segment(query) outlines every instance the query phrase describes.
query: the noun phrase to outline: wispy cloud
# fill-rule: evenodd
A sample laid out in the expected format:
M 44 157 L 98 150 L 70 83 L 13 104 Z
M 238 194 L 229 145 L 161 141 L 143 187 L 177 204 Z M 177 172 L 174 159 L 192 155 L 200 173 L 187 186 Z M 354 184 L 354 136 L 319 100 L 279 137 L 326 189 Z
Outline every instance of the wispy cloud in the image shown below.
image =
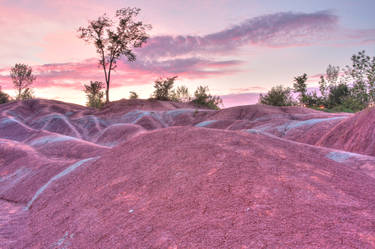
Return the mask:
M 317 41 L 317 34 L 326 35 L 337 27 L 338 21 L 337 16 L 328 11 L 321 11 L 313 13 L 304 13 L 284 12 L 251 18 L 239 24 L 221 31 L 202 36 L 172 36 L 168 35 L 162 36 L 157 36 L 150 39 L 146 46 L 138 51 L 139 56 L 149 58 L 174 57 L 194 53 L 230 53 L 242 46 L 247 45 L 258 45 L 271 47 L 275 47 L 310 44 Z

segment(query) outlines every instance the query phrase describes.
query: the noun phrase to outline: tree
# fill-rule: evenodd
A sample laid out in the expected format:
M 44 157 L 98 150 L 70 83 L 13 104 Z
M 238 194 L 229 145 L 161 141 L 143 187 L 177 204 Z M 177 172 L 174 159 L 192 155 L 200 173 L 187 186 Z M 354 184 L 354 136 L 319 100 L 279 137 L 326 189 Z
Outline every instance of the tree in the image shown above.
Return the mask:
M 372 58 L 370 62 L 369 60 L 369 65 L 366 71 L 368 84 L 370 98 L 373 103 L 375 103 L 375 56 L 373 57 Z
M 325 102 L 326 102 L 324 97 L 318 97 L 317 93 L 315 90 L 314 92 L 306 94 L 304 100 L 304 104 L 308 107 L 316 107 L 325 106 Z
M 324 78 L 324 76 L 320 76 L 319 87 L 320 92 L 323 98 L 327 98 L 327 93 L 328 95 L 327 91 L 330 89 L 328 89 L 328 85 Z
M 139 97 L 137 93 L 133 91 L 130 91 L 130 97 L 128 98 L 133 99 L 138 99 L 138 97 Z
M 307 86 L 306 82 L 307 80 L 307 74 L 305 73 L 304 75 L 298 76 L 294 78 L 294 83 L 293 88 L 294 86 L 294 92 L 299 93 L 300 93 L 299 99 L 300 97 L 300 103 L 306 104 L 306 100 Z
M 215 109 L 217 110 L 221 108 L 218 106 L 222 105 L 222 99 L 218 96 L 213 96 L 209 93 L 209 89 L 208 86 L 199 86 L 196 90 L 194 94 L 194 99 L 191 101 L 195 104 L 199 106 L 207 107 L 211 109 Z
M 337 85 L 330 85 L 329 91 L 328 102 L 330 108 L 343 104 L 344 100 L 349 96 L 350 96 L 350 89 L 346 83 L 340 83 Z
M 172 90 L 171 96 L 171 100 L 173 101 L 186 103 L 191 101 L 191 99 L 189 91 L 187 87 L 185 86 L 178 86 L 176 90 Z
M 136 60 L 136 56 L 133 52 L 133 48 L 139 48 L 146 42 L 149 37 L 147 33 L 147 30 L 151 29 L 151 26 L 135 20 L 141 10 L 138 8 L 123 8 L 116 11 L 116 20 L 113 20 L 104 15 L 95 20 L 90 21 L 88 27 L 81 27 L 78 29 L 79 37 L 89 43 L 93 43 L 100 58 L 99 61 L 99 65 L 103 68 L 106 86 L 106 103 L 109 103 L 109 92 L 111 76 L 111 72 L 116 69 L 118 59 L 122 56 L 125 56 L 130 63 Z
M 328 65 L 327 69 L 326 70 L 326 78 L 329 85 L 336 85 L 339 77 L 340 68 L 341 67 L 337 66 Z
M 12 80 L 15 87 L 18 92 L 18 94 L 16 98 L 18 100 L 22 100 L 32 98 L 32 92 L 30 88 L 29 90 L 29 86 L 35 81 L 36 77 L 33 75 L 31 67 L 25 64 L 15 64 L 15 66 L 11 68 L 10 75 Z
M 154 82 L 154 86 L 155 90 L 153 94 L 153 97 L 158 100 L 167 100 L 165 101 L 171 100 L 171 96 L 172 90 L 174 83 L 178 76 L 174 76 L 172 77 L 168 77 L 164 79 L 162 78 L 160 78 Z
M 328 65 L 325 76 L 324 78 L 323 74 L 320 78 L 319 84 L 319 88 L 321 95 L 321 97 L 316 97 L 317 102 L 320 102 L 320 104 L 325 106 L 326 108 L 328 105 L 328 97 L 330 89 L 331 88 L 337 86 L 339 77 L 340 67 L 336 66 Z
M 104 86 L 105 85 L 101 82 L 97 81 L 90 81 L 90 85 L 84 85 L 84 92 L 85 92 L 88 99 L 87 106 L 96 108 L 100 108 L 103 104 L 103 98 L 104 94 L 102 90 Z
M 346 76 L 346 80 L 350 82 L 352 86 L 351 93 L 352 97 L 356 99 L 356 102 L 360 103 L 364 106 L 367 106 L 370 101 L 375 102 L 375 57 L 371 57 L 366 55 L 365 51 L 361 51 L 351 57 L 352 65 L 350 66 L 346 66 L 345 74 Z
M 295 102 L 293 101 L 292 92 L 291 88 L 287 87 L 283 87 L 282 85 L 277 85 L 279 86 L 272 87 L 270 91 L 268 91 L 266 95 L 260 95 L 259 102 L 262 104 L 277 106 L 291 106 L 295 105 Z
M 0 104 L 6 103 L 10 101 L 10 99 L 9 95 L 1 91 L 1 85 L 0 87 Z
M 29 100 L 34 98 L 34 93 L 32 89 L 28 88 L 26 88 L 21 94 L 20 99 L 25 100 Z

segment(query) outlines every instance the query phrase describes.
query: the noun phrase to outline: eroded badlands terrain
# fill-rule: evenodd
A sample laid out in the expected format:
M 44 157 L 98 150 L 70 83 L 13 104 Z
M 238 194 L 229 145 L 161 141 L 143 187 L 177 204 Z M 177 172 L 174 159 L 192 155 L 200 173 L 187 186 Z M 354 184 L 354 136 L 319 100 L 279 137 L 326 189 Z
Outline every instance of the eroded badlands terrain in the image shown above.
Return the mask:
M 100 110 L 49 100 L 31 100 L 0 105 L 0 248 L 375 248 L 375 109 L 368 109 L 356 114 L 331 114 L 298 107 L 272 107 L 260 105 L 242 106 L 215 111 L 197 108 L 189 105 L 155 101 L 137 100 L 114 102 Z

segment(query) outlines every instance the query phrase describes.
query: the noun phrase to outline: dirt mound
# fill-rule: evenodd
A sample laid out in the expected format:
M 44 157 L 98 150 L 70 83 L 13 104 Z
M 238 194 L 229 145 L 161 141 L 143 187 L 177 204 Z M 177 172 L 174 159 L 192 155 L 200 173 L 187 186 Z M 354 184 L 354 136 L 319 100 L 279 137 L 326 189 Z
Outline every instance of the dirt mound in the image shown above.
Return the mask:
M 32 246 L 50 247 L 62 241 L 61 245 L 77 248 L 237 248 L 245 247 L 252 248 L 270 247 L 275 248 L 287 247 L 300 248 L 331 248 L 339 244 L 341 248 L 370 248 L 374 246 L 375 198 L 373 194 L 375 187 L 375 180 L 361 171 L 345 167 L 326 156 L 332 151 L 295 143 L 268 136 L 238 132 L 209 129 L 180 127 L 164 129 L 141 135 L 115 148 L 105 155 L 50 186 L 32 205 L 31 227 L 39 233 L 34 235 Z
M 261 105 L 235 107 L 217 111 L 197 108 L 189 105 L 163 101 L 124 100 L 111 103 L 101 110 L 50 100 L 31 100 L 0 105 L 0 248 L 277 248 L 375 248 L 375 200 L 373 196 L 375 189 L 375 157 L 369 156 L 374 149 L 373 136 L 374 110 L 369 110 L 355 115 L 326 113 L 298 107 L 272 107 Z M 334 150 L 323 146 L 346 150 Z
M 111 115 L 115 114 L 119 112 L 122 113 L 134 110 L 162 111 L 178 109 L 184 108 L 199 109 L 195 105 L 187 103 L 180 103 L 169 101 L 152 100 L 152 99 L 148 100 L 140 99 L 133 99 L 129 100 L 123 99 L 124 100 L 114 101 L 109 103 L 104 106 L 103 110 L 99 111 L 96 115 Z
M 113 125 L 104 130 L 103 131 L 98 138 L 96 142 L 98 144 L 104 145 L 107 146 L 113 146 L 128 140 L 133 137 L 143 132 L 144 132 L 144 130 L 141 126 L 137 125 L 129 124 L 116 124 L 118 125 Z
M 282 116 L 288 116 L 304 114 L 313 114 L 320 115 L 323 113 L 314 110 L 300 107 L 279 107 L 263 105 L 253 105 L 233 107 L 221 110 L 211 117 L 218 120 L 226 119 L 227 120 L 255 120 L 258 118 L 266 119 L 264 118 L 276 118 Z
M 339 149 L 352 152 L 375 156 L 375 108 L 370 108 L 362 111 L 349 118 L 344 120 L 331 128 L 316 144 L 322 146 Z

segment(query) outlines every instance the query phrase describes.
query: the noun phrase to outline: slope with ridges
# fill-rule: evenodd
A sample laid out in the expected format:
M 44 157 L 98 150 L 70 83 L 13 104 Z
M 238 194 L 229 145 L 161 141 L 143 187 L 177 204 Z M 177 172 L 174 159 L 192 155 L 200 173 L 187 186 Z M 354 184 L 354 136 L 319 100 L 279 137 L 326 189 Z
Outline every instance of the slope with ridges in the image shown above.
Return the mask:
M 355 114 L 330 114 L 299 107 L 272 107 L 261 105 L 235 107 L 216 111 L 197 108 L 191 105 L 163 101 L 123 100 L 109 104 L 101 110 L 50 100 L 31 100 L 0 105 L 0 205 L 4 208 L 0 215 L 0 248 L 166 248 L 170 247 L 231 248 L 287 247 L 300 248 L 331 248 L 338 245 L 342 248 L 371 248 L 375 246 L 372 225 L 375 221 L 373 192 L 375 173 L 375 157 L 352 153 L 348 144 L 356 147 L 362 140 L 371 148 L 363 133 L 372 131 L 372 112 Z M 353 124 L 339 129 L 341 133 L 359 126 L 358 139 L 342 140 L 337 128 L 349 122 Z M 336 144 L 327 146 L 349 150 L 341 151 L 314 145 L 322 137 L 330 137 Z
M 363 154 L 375 156 L 375 108 L 368 108 L 343 121 L 329 130 L 326 135 L 321 138 L 316 144 L 320 146 L 330 147 Z
M 34 242 L 44 247 L 53 246 L 63 237 L 65 246 L 80 248 L 240 248 L 244 246 L 251 248 L 267 247 L 276 248 L 286 247 L 301 248 L 332 248 L 339 244 L 341 248 L 370 248 L 374 247 L 375 198 L 372 194 L 375 190 L 375 179 L 359 169 L 354 169 L 329 157 L 332 150 L 305 145 L 266 135 L 213 129 L 180 127 L 163 129 L 140 135 L 116 147 L 88 167 L 81 169 L 62 179 L 44 193 L 32 206 L 32 229 L 40 231 L 32 237 Z M 374 158 L 366 158 L 372 164 L 371 175 L 375 170 Z M 44 222 L 40 217 L 46 217 Z

